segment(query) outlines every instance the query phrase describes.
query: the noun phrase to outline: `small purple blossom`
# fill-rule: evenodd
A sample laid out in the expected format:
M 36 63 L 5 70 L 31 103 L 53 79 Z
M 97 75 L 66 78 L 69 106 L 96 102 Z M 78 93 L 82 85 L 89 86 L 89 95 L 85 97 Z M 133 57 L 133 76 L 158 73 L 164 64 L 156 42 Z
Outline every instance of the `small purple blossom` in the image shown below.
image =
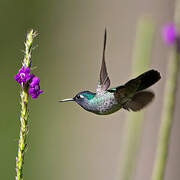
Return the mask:
M 21 69 L 20 68 L 18 72 L 14 77 L 14 78 L 18 83 L 22 84 L 23 83 L 24 84 L 28 82 L 33 76 L 34 75 L 30 74 L 30 69 L 31 68 L 27 67 L 22 66 Z
M 37 76 L 34 76 L 29 84 L 29 89 L 28 90 L 29 96 L 30 94 L 32 98 L 37 98 L 42 92 L 43 94 L 43 90 L 40 90 L 40 84 L 39 86 L 40 80 Z
M 22 88 L 27 82 L 28 88 L 28 94 L 31 95 L 32 98 L 36 98 L 42 93 L 44 92 L 41 90 L 40 89 L 40 84 L 39 86 L 40 80 L 37 76 L 34 76 L 36 75 L 30 73 L 30 69 L 31 68 L 22 66 L 20 70 L 18 72 L 14 77 L 16 81 L 22 85 Z
M 165 25 L 164 25 L 162 29 L 162 37 L 165 43 L 168 44 L 172 44 L 176 41 L 177 37 L 177 31 L 174 23 L 169 23 Z

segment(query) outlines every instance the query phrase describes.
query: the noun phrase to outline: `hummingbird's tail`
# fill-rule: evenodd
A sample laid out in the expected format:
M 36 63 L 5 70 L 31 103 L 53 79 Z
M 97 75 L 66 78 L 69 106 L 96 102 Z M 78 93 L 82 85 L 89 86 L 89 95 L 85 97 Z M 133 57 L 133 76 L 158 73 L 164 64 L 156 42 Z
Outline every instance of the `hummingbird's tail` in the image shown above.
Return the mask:
M 129 81 L 124 85 L 126 89 L 126 90 L 131 97 L 131 98 L 128 102 L 123 105 L 123 108 L 127 110 L 138 111 L 142 109 L 146 106 L 153 100 L 154 96 L 155 96 L 153 92 L 149 91 L 142 91 L 145 89 L 151 86 L 161 79 L 159 71 L 151 70 L 142 74 L 136 78 Z
M 128 89 L 133 89 L 137 92 L 138 92 L 147 88 L 148 88 L 160 80 L 161 77 L 159 72 L 155 70 L 150 70 L 140 75 L 134 79 L 131 80 L 126 83 L 125 86 Z

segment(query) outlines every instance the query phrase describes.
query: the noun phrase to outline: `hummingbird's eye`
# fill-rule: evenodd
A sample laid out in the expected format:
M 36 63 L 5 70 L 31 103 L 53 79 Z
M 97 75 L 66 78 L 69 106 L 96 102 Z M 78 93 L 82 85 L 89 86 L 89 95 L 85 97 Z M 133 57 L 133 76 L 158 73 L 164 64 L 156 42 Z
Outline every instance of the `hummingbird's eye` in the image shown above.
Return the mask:
M 80 99 L 80 95 L 77 95 L 76 98 L 79 99 Z

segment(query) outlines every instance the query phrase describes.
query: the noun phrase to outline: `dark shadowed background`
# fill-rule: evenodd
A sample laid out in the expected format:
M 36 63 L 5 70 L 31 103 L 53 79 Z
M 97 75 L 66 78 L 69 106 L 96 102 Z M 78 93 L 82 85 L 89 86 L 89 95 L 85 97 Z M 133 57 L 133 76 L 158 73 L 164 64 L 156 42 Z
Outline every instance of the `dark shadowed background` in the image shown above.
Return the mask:
M 30 99 L 30 120 L 27 153 L 25 159 L 25 180 L 37 179 L 50 180 L 120 180 L 119 175 L 120 154 L 122 146 L 122 132 L 127 113 L 123 110 L 108 116 L 99 116 L 86 112 L 74 103 L 59 104 L 57 100 L 74 96 L 78 92 L 86 89 L 94 91 L 97 83 L 101 61 L 104 30 L 107 26 L 108 36 L 106 60 L 112 87 L 129 80 L 131 74 L 132 54 L 135 39 L 136 25 L 141 16 L 149 16 L 155 24 L 155 35 L 152 52 L 151 67 L 160 71 L 162 76 L 161 81 L 152 88 L 156 94 L 156 99 L 145 111 L 145 118 L 136 168 L 133 180 L 150 180 L 151 176 L 157 141 L 163 98 L 164 83 L 166 78 L 169 47 L 163 44 L 160 34 L 161 26 L 173 18 L 174 0 L 137 0 L 133 1 L 113 0 L 91 0 L 87 1 L 81 0 L 51 0 L 28 1 L 0 0 L 0 75 L 1 81 L 0 100 L 0 143 L 0 179 L 9 180 L 15 177 L 15 159 L 17 152 L 19 129 L 20 100 L 19 93 L 20 88 L 13 78 L 20 67 L 23 57 L 24 44 L 26 32 L 32 28 L 38 31 L 39 35 L 34 44 L 39 46 L 33 51 L 32 65 L 38 67 L 32 71 L 41 78 L 41 87 L 45 92 L 38 99 Z M 180 125 L 178 108 L 180 104 L 178 91 L 175 116 L 172 132 L 169 156 L 165 180 L 179 180 L 180 155 Z

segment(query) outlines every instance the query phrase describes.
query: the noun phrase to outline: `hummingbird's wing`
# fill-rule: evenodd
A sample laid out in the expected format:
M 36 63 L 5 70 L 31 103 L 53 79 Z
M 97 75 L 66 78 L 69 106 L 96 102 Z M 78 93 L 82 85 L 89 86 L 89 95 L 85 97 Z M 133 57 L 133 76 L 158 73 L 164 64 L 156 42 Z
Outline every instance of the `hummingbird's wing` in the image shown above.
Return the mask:
M 100 73 L 100 77 L 97 89 L 97 93 L 104 91 L 105 91 L 109 88 L 110 84 L 110 80 L 108 75 L 105 61 L 105 53 L 106 45 L 107 33 L 105 28 L 104 41 L 103 52 L 102 63 Z
M 127 100 L 128 101 L 123 104 L 122 103 L 122 107 L 127 110 L 138 111 L 144 108 L 145 107 L 153 100 L 155 95 L 154 94 L 152 91 L 145 91 L 133 92 L 135 91 L 130 88 L 125 86 L 118 86 L 120 87 L 110 89 L 107 91 L 112 92 L 113 92 L 116 99 L 121 103 L 125 100 L 125 101 Z
M 132 99 L 125 104 L 123 106 L 124 109 L 129 110 L 135 111 L 135 112 L 140 110 L 147 106 L 151 101 L 152 103 L 153 98 L 154 100 L 155 94 L 151 91 L 139 91 L 141 92 L 137 92 L 132 98 Z

